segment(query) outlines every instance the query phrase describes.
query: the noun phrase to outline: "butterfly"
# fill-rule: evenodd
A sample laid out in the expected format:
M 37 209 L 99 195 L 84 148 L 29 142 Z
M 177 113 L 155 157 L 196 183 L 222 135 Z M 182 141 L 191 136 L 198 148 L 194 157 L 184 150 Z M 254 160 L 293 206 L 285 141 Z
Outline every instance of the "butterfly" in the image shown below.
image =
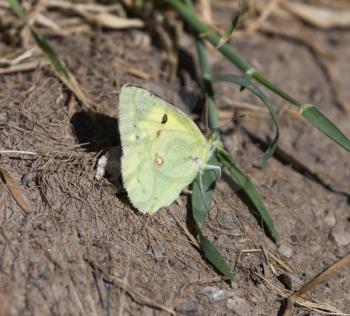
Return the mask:
M 121 170 L 124 187 L 133 206 L 143 213 L 152 214 L 163 207 L 169 206 L 179 195 L 183 189 L 193 182 L 197 175 L 205 169 L 216 169 L 220 167 L 207 165 L 208 160 L 214 149 L 213 142 L 205 138 L 195 123 L 183 112 L 161 98 L 149 91 L 140 87 L 132 85 L 126 85 L 121 88 L 119 99 L 119 127 L 122 149 Z

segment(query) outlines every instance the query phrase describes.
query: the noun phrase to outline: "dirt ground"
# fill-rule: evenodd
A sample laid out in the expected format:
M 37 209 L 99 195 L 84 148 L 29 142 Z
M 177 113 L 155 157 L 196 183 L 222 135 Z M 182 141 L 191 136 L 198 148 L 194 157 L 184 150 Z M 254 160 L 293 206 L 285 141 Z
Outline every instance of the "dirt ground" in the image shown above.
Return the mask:
M 148 218 L 136 211 L 130 204 L 124 191 L 113 195 L 106 180 L 97 181 L 95 177 L 97 160 L 102 151 L 119 143 L 117 123 L 118 95 L 120 87 L 126 83 L 134 83 L 150 89 L 180 107 L 200 94 L 194 71 L 198 70 L 193 39 L 185 33 L 179 43 L 181 67 L 175 80 L 170 81 L 167 75 L 168 65 L 162 49 L 151 40 L 146 30 L 108 30 L 97 28 L 92 32 L 61 36 L 45 35 L 77 78 L 83 91 L 93 100 L 95 114 L 87 113 L 45 63 L 29 71 L 18 71 L 0 75 L 0 149 L 35 152 L 39 155 L 6 154 L 0 155 L 0 169 L 8 172 L 21 190 L 28 206 L 26 211 L 20 208 L 4 181 L 0 182 L 0 315 L 166 315 L 174 311 L 178 315 L 277 315 L 282 309 L 283 298 L 350 251 L 350 173 L 349 154 L 304 121 L 293 107 L 264 89 L 279 111 L 282 125 L 280 149 L 264 168 L 257 163 L 272 134 L 272 121 L 262 105 L 246 91 L 240 92 L 238 87 L 227 84 L 215 84 L 224 143 L 237 162 L 251 178 L 263 197 L 281 237 L 276 245 L 264 233 L 234 184 L 224 173 L 216 188 L 214 204 L 204 231 L 234 269 L 236 281 L 231 283 L 224 280 L 203 258 L 186 227 L 186 205 L 189 195 L 184 192 L 178 202 Z M 263 28 L 249 35 L 233 37 L 232 44 L 243 56 L 291 95 L 316 105 L 350 137 L 350 107 L 345 110 L 338 106 L 325 60 L 331 60 L 340 81 L 336 85 L 346 101 L 350 100 L 350 87 L 350 29 L 322 30 L 300 23 L 300 27 L 310 34 L 312 41 L 304 41 Z M 308 293 L 304 306 L 297 306 L 293 315 L 320 315 L 316 304 L 327 304 L 345 313 L 350 313 L 350 266 Z M 210 50 L 210 62 L 214 73 L 239 72 L 215 50 Z M 2 56 L 14 54 L 17 44 L 0 35 L 0 51 Z M 334 55 L 333 59 L 322 56 L 312 48 L 315 39 Z M 227 18 L 220 8 L 214 14 Z

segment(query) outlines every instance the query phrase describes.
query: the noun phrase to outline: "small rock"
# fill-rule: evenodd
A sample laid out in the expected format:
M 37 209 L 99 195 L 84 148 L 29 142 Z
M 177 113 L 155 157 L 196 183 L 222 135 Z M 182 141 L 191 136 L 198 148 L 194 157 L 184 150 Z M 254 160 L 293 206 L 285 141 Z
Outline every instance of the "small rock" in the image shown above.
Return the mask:
M 293 252 L 292 248 L 291 248 L 288 246 L 284 244 L 281 244 L 278 249 L 279 253 L 284 256 L 284 257 L 289 258 L 292 256 Z
M 8 123 L 8 114 L 6 112 L 2 112 L 1 114 L 0 112 L 0 124 L 4 124 Z
M 255 306 L 258 302 L 258 301 L 256 297 L 252 296 L 250 299 L 251 303 L 253 303 Z
M 217 287 L 211 286 L 207 286 L 202 289 L 201 288 L 200 294 L 206 295 L 209 299 L 211 303 L 226 299 L 227 298 L 233 295 L 232 294 L 232 293 L 228 291 L 221 289 Z
M 282 284 L 286 287 L 284 288 L 291 290 L 292 288 L 292 284 L 290 276 L 287 274 L 283 273 L 281 274 L 277 277 Z
M 228 299 L 226 305 L 227 308 L 235 313 L 235 315 L 243 316 L 247 316 L 252 315 L 251 311 L 250 310 L 248 302 L 243 298 L 237 296 Z
M 220 214 L 218 217 L 218 221 L 221 227 L 225 228 L 223 229 L 227 229 L 231 230 L 237 227 L 234 217 L 230 214 Z
M 299 277 L 296 275 L 288 273 L 282 273 L 277 277 L 282 284 L 286 287 L 284 288 L 291 290 L 295 290 L 299 287 L 301 282 Z
M 329 212 L 323 219 L 323 220 L 328 226 L 333 227 L 336 225 L 336 218 L 332 212 Z
M 219 289 L 218 290 L 213 292 L 211 297 L 210 301 L 213 302 L 219 301 L 224 299 L 227 298 L 228 293 L 225 290 Z
M 171 266 L 175 266 L 176 264 L 176 258 L 174 257 L 170 257 L 168 260 L 169 265 Z
M 349 243 L 350 245 L 350 232 L 346 231 L 345 229 L 345 225 L 338 225 L 336 226 L 335 226 L 331 233 L 331 235 L 333 239 L 339 247 L 348 245 Z
M 175 306 L 175 310 L 179 313 L 191 313 L 196 312 L 198 308 L 196 303 L 191 302 L 184 302 Z
M 107 159 L 106 155 L 104 155 L 100 157 L 97 163 L 97 167 L 95 177 L 96 180 L 101 180 L 105 174 L 105 168 L 107 164 Z

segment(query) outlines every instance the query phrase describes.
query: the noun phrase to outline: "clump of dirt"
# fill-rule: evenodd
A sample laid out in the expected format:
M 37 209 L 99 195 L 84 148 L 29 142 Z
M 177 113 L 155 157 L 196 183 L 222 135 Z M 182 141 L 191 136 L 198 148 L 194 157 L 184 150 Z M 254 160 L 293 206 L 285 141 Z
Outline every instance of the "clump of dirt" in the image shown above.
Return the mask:
M 216 86 L 224 144 L 261 192 L 281 236 L 281 241 L 276 245 L 265 235 L 236 186 L 225 173 L 217 185 L 214 204 L 204 232 L 220 251 L 234 270 L 237 280 L 231 284 L 223 279 L 202 257 L 196 241 L 187 229 L 186 218 L 187 194 L 182 194 L 178 202 L 148 218 L 133 209 L 124 191 L 112 194 L 106 189 L 106 180 L 96 181 L 95 176 L 97 158 L 109 147 L 119 145 L 117 119 L 118 95 L 120 87 L 126 83 L 135 83 L 148 88 L 181 107 L 200 90 L 191 71 L 197 66 L 193 59 L 190 69 L 182 68 L 182 78 L 168 83 L 164 74 L 164 61 L 160 49 L 139 38 L 149 36 L 142 31 L 103 31 L 89 35 L 79 34 L 52 41 L 60 56 L 64 59 L 94 103 L 93 113 L 83 108 L 45 65 L 32 71 L 7 74 L 0 77 L 0 148 L 22 151 L 22 153 L 1 154 L 0 168 L 9 172 L 22 191 L 29 210 L 24 212 L 3 180 L 0 192 L 0 250 L 1 254 L 0 277 L 0 313 L 34 315 L 63 314 L 112 315 L 153 315 L 171 313 L 194 315 L 276 315 L 284 298 L 349 251 L 350 241 L 345 238 L 350 234 L 349 217 L 348 157 L 346 153 L 287 109 L 287 105 L 275 96 L 269 95 L 281 112 L 282 130 L 281 151 L 263 167 L 256 165 L 271 132 L 271 120 L 250 94 L 230 85 Z M 292 94 L 308 100 L 312 99 L 350 135 L 348 115 L 329 105 L 333 103 L 327 80 L 314 57 L 302 44 L 262 34 L 235 40 L 236 48 L 272 79 Z M 348 268 L 310 294 L 318 302 L 326 303 L 350 314 L 350 282 Z M 315 31 L 318 36 L 331 37 L 344 36 L 344 42 L 335 48 L 336 55 L 349 57 L 346 45 L 350 39 L 347 32 L 337 31 L 326 34 Z M 214 73 L 237 71 L 213 51 L 210 56 Z M 232 106 L 235 102 L 255 105 L 254 110 L 244 112 L 244 118 L 235 107 L 238 119 L 232 120 Z M 190 37 L 185 37 L 180 49 L 191 57 L 196 48 Z M 288 159 L 288 153 L 295 157 L 296 162 Z M 11 47 L 2 42 L 8 52 Z M 297 314 L 305 314 L 302 308 Z

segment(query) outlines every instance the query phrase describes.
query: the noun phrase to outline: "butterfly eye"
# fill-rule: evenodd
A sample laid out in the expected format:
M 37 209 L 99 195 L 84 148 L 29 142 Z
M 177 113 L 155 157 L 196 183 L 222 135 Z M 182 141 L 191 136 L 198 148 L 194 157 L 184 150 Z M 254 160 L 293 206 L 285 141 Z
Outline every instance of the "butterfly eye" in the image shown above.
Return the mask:
M 164 124 L 167 122 L 168 118 L 166 114 L 165 113 L 162 119 L 161 123 Z

